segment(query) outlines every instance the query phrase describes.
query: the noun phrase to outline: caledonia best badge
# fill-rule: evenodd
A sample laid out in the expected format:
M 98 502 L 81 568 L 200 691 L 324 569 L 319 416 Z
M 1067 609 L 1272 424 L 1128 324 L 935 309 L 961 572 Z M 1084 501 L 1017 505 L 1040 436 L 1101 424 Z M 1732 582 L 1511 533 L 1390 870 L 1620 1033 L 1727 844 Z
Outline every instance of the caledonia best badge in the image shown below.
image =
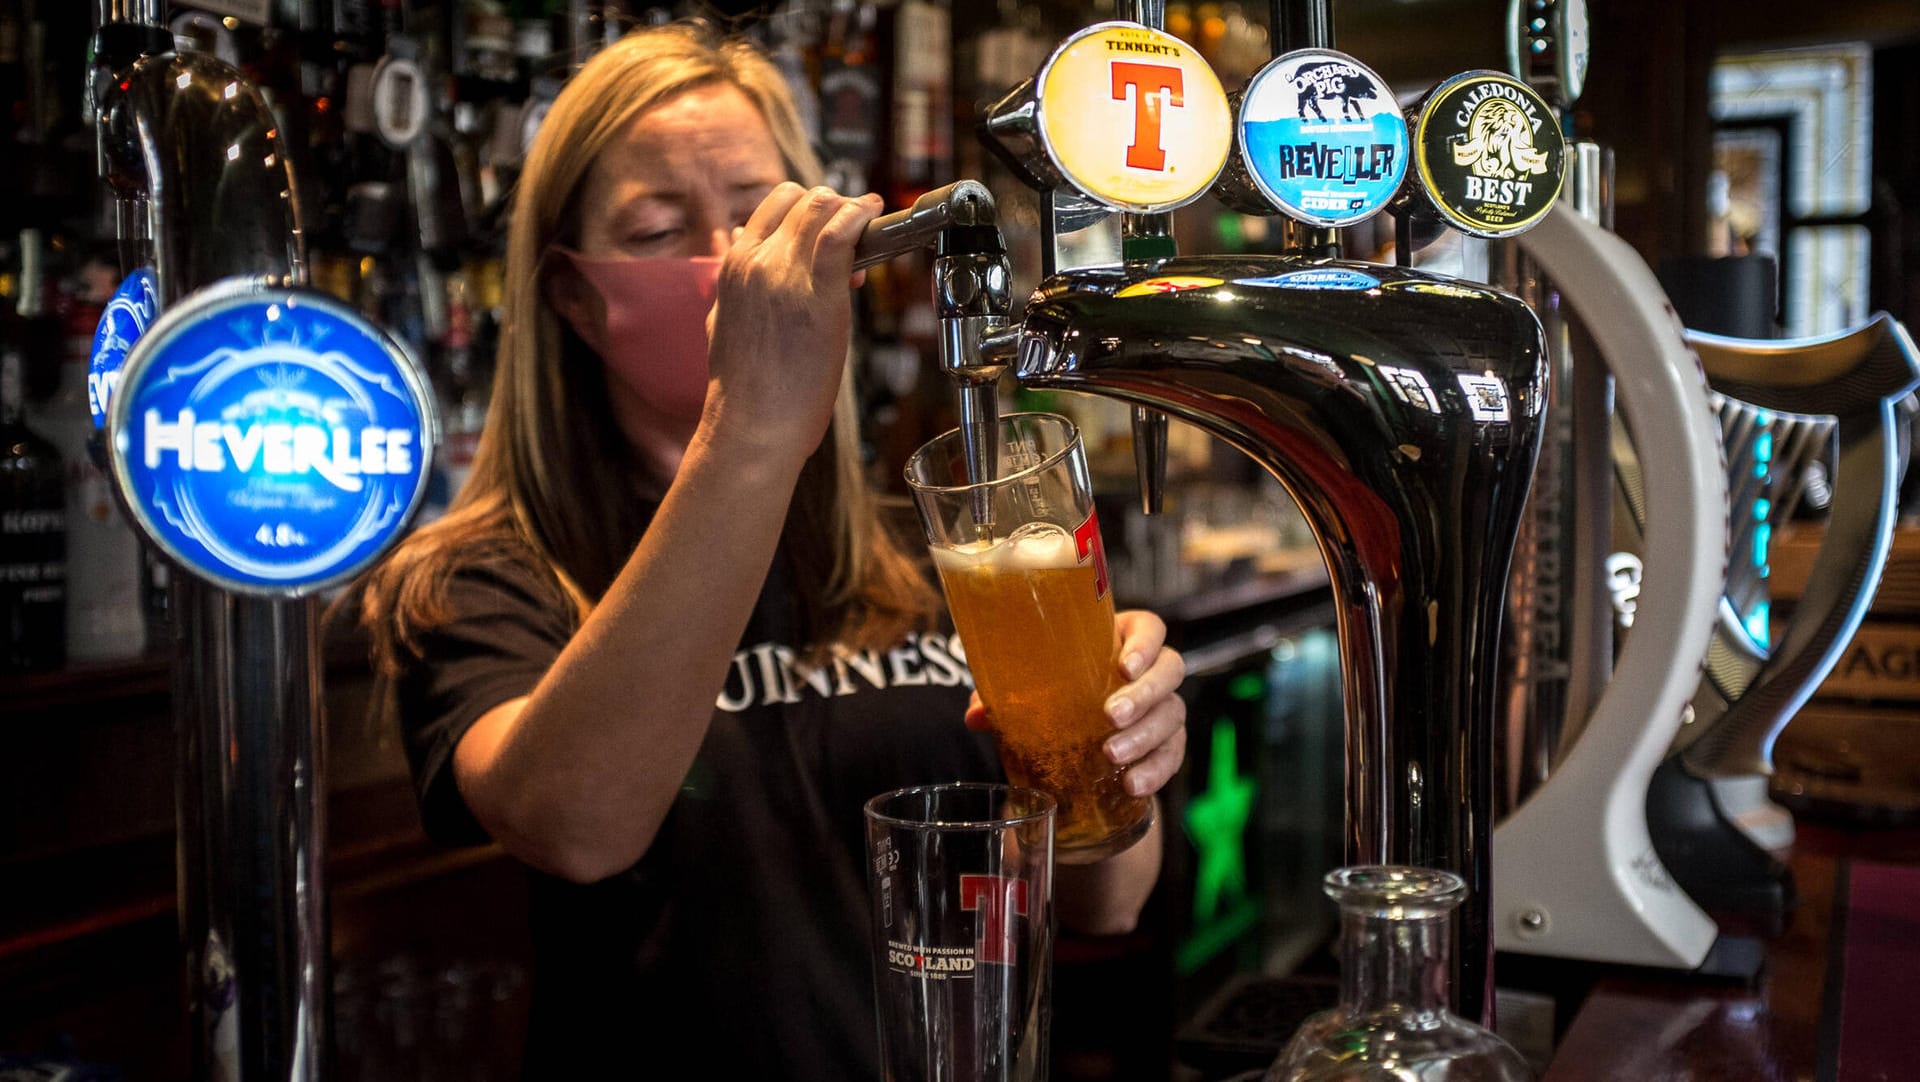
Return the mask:
M 1475 70 L 1446 80 L 1430 94 L 1421 109 L 1412 141 L 1420 180 L 1432 204 L 1450 226 L 1477 237 L 1495 238 L 1517 234 L 1537 223 L 1554 205 L 1564 174 L 1565 140 L 1552 109 L 1529 86 L 1501 73 Z

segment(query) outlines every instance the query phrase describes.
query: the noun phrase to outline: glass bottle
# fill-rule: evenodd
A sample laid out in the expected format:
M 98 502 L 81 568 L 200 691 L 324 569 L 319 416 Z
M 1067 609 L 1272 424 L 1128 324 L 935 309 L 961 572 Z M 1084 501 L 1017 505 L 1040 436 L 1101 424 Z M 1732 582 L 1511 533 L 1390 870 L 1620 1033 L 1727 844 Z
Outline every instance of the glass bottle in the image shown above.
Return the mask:
M 66 504 L 65 477 L 61 456 L 54 445 L 25 424 L 25 375 L 30 361 L 48 361 L 47 352 L 59 346 L 57 326 L 40 314 L 38 298 L 38 236 L 28 229 L 22 233 L 20 288 L 13 297 L 0 297 L 0 672 L 11 673 L 51 670 L 64 664 L 66 608 L 65 592 Z
M 1414 867 L 1372 866 L 1339 869 L 1326 876 L 1325 889 L 1341 909 L 1340 949 L 1342 972 L 1339 1006 L 1308 1018 L 1264 1077 L 1266 1082 L 1525 1082 L 1533 1077 L 1520 1055 L 1493 1032 L 1450 1013 L 1447 1006 L 1451 912 L 1467 895 L 1463 879 L 1451 873 Z
M 891 125 L 887 135 L 886 193 L 890 206 L 905 207 L 952 176 L 952 71 L 951 12 L 947 4 L 921 0 L 903 0 L 885 9 L 884 20 L 892 25 Z
M 90 454 L 89 445 L 96 437 L 87 388 L 93 338 L 105 300 L 112 296 L 113 268 L 95 262 L 82 280 L 89 280 L 64 317 L 64 346 L 59 358 L 59 382 L 53 393 L 38 409 L 29 409 L 28 422 L 55 447 L 64 464 L 66 549 L 66 657 L 68 662 L 106 662 L 140 657 L 146 650 L 145 606 L 142 591 L 143 556 L 140 541 L 114 498 L 111 480 Z
M 881 151 L 880 122 L 882 90 L 877 62 L 876 9 L 869 0 L 833 0 L 827 31 L 818 63 L 822 156 L 828 184 L 846 195 L 869 191 Z

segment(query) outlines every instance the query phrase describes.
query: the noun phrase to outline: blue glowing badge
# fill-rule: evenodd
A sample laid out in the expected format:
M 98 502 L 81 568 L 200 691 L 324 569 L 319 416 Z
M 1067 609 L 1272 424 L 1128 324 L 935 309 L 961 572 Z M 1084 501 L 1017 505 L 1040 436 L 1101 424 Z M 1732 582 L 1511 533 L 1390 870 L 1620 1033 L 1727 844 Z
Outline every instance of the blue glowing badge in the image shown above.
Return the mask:
M 1408 130 L 1390 89 L 1380 77 L 1349 55 L 1328 50 L 1296 50 L 1274 59 L 1250 80 L 1240 106 L 1238 140 L 1250 180 L 1284 214 L 1312 225 L 1329 228 L 1353 225 L 1384 209 L 1398 191 L 1408 168 Z
M 154 321 L 158 311 L 157 287 L 152 270 L 140 267 L 126 278 L 108 302 L 97 326 L 91 350 L 88 380 L 88 400 L 95 428 L 104 426 L 110 399 L 124 365 L 128 351 Z
M 144 533 L 187 570 L 235 592 L 287 597 L 310 593 L 345 580 L 372 563 L 405 528 L 426 489 L 437 433 L 426 381 L 400 346 L 350 307 L 320 292 L 229 281 L 202 291 L 170 309 L 131 350 L 120 386 L 111 399 L 111 452 L 116 483 Z
M 1237 279 L 1235 284 L 1302 290 L 1322 290 L 1363 291 L 1378 288 L 1381 284 L 1377 278 L 1356 270 L 1333 267 L 1305 269 L 1271 276 Z

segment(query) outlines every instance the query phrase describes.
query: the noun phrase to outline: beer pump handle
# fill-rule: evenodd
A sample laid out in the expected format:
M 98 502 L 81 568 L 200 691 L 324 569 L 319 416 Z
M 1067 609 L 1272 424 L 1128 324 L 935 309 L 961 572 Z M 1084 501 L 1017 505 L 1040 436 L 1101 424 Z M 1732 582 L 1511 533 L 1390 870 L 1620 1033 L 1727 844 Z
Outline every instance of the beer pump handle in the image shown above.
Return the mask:
M 983 184 L 972 180 L 960 180 L 922 195 L 912 206 L 875 218 L 867 227 L 856 247 L 854 267 L 859 270 L 889 261 L 910 252 L 935 248 L 942 233 L 955 228 L 980 228 L 997 229 L 993 196 Z
M 1829 336 L 1795 339 L 1745 339 L 1688 330 L 1687 338 L 1715 390 L 1753 405 L 1780 412 L 1829 414 L 1839 418 L 1880 413 L 1912 391 L 1920 380 L 1920 361 L 1906 329 L 1888 314 L 1879 313 L 1863 325 Z
M 1715 390 L 1761 408 L 1788 413 L 1828 413 L 1836 418 L 1838 452 L 1832 509 L 1825 535 L 1784 641 L 1772 651 L 1746 691 L 1686 747 L 1681 761 L 1696 776 L 1714 778 L 1772 773 L 1772 746 L 1782 730 L 1836 664 L 1872 602 L 1890 545 L 1898 510 L 1897 491 L 1907 465 L 1912 392 L 1920 383 L 1920 357 L 1902 325 L 1883 312 L 1861 327 L 1829 337 L 1783 341 L 1738 339 L 1692 332 L 1687 335 Z

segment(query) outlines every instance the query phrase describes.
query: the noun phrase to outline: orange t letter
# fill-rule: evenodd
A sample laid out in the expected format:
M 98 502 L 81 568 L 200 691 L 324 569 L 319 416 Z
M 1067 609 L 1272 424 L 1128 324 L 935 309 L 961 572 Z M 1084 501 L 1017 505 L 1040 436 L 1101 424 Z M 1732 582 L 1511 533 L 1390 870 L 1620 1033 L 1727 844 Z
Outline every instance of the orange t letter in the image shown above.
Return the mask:
M 1181 68 L 1134 62 L 1114 61 L 1112 65 L 1112 100 L 1125 100 L 1129 86 L 1134 89 L 1135 121 L 1134 142 L 1128 146 L 1125 162 L 1128 167 L 1159 171 L 1166 168 L 1166 154 L 1160 142 L 1161 121 L 1161 91 L 1167 91 L 1167 103 L 1173 107 L 1183 106 L 1183 80 Z

